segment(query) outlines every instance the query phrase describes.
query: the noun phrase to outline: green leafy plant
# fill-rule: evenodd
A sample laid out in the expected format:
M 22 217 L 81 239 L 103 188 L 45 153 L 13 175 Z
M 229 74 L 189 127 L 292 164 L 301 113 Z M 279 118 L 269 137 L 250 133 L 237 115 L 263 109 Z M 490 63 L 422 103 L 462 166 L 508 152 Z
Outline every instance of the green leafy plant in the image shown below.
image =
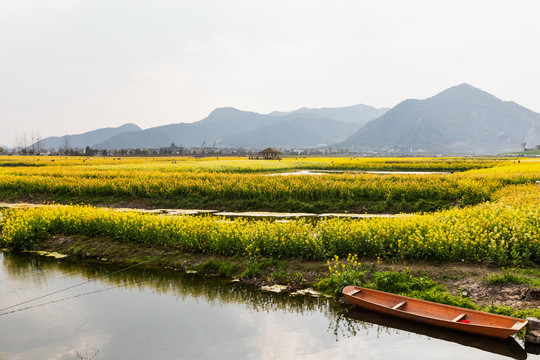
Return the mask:
M 238 267 L 236 264 L 228 262 L 223 262 L 217 261 L 213 259 L 210 259 L 199 265 L 192 267 L 197 271 L 204 274 L 215 274 L 226 277 L 230 277 L 237 272 Z
M 356 285 L 360 286 L 366 284 L 366 274 L 367 270 L 362 270 L 361 265 L 358 261 L 358 256 L 349 254 L 345 263 L 339 263 L 339 256 L 336 255 L 332 260 L 327 262 L 329 267 L 330 277 L 322 280 L 315 285 L 316 289 L 325 293 L 333 295 L 337 295 L 340 294 L 343 288 L 348 285 Z
M 250 261 L 246 266 L 244 270 L 241 274 L 240 277 L 250 279 L 255 278 L 259 276 L 263 273 L 263 270 L 261 269 L 260 264 L 254 261 Z
M 407 269 L 400 272 L 394 271 L 386 271 L 375 273 L 372 279 L 374 284 L 378 290 L 399 294 L 407 294 L 413 291 L 422 291 L 438 287 L 441 288 L 434 281 L 426 277 L 416 277 L 411 274 L 410 270 Z

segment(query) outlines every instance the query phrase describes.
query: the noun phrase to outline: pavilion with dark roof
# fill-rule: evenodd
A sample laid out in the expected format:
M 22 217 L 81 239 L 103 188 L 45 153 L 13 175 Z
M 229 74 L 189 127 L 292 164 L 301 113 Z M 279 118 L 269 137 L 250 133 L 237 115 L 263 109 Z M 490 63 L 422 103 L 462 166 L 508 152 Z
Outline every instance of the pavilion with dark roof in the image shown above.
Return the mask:
M 279 159 L 278 153 L 279 154 L 281 154 L 281 152 L 270 147 L 258 152 L 258 156 L 262 157 L 265 159 Z

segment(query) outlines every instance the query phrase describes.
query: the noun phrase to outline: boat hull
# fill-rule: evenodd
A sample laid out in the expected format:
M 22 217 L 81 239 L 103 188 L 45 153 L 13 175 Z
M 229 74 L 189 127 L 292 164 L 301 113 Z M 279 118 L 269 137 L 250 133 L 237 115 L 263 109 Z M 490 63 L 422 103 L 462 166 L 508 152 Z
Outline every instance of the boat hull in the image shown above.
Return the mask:
M 349 302 L 359 307 L 369 310 L 403 319 L 440 327 L 486 336 L 498 338 L 505 338 L 522 329 L 527 324 L 526 320 L 488 313 L 421 300 L 354 286 L 348 286 L 343 289 L 343 293 Z

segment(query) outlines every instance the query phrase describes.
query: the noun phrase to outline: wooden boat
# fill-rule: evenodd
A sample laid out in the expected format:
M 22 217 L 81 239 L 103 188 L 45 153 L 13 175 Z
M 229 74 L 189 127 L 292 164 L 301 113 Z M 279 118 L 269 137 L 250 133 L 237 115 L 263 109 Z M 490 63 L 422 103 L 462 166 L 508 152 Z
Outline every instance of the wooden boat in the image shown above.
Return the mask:
M 348 286 L 343 289 L 344 296 L 353 304 L 359 307 L 376 312 L 422 323 L 495 338 L 506 338 L 526 326 L 527 320 L 494 314 L 426 301 L 355 286 Z

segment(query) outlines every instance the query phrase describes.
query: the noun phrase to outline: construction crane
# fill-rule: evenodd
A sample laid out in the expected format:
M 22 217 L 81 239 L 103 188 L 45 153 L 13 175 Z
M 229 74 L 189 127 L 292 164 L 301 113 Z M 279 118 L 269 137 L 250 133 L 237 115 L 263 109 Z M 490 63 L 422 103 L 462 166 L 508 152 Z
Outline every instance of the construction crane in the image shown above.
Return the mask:
M 197 152 L 197 155 L 199 155 L 202 151 L 203 148 L 206 143 L 206 140 L 204 140 L 204 141 L 200 147 Z

